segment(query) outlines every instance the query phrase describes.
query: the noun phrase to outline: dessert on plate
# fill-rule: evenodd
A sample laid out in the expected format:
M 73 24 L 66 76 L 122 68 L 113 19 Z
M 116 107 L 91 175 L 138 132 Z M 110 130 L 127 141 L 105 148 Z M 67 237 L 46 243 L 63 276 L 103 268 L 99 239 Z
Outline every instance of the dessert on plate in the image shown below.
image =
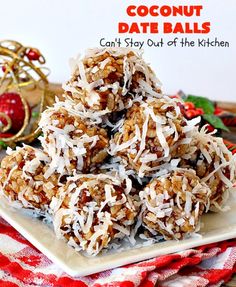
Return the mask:
M 151 233 L 156 234 L 161 233 L 165 239 L 182 239 L 184 236 L 200 229 L 199 220 L 202 214 L 209 210 L 211 193 L 210 188 L 197 176 L 195 171 L 190 169 L 176 169 L 176 170 L 164 176 L 151 180 L 149 184 L 145 187 L 143 191 L 140 191 L 140 197 L 143 202 L 142 220 L 143 224 Z
M 43 133 L 40 140 L 43 150 L 51 157 L 51 161 L 49 164 L 50 169 L 48 173 L 52 174 L 56 172 L 63 175 L 69 175 L 73 174 L 73 171 L 84 172 L 89 172 L 91 168 L 104 161 L 108 154 L 107 150 L 109 145 L 109 140 L 106 129 L 93 124 L 89 119 L 82 118 L 74 113 L 74 111 L 56 104 L 52 108 L 48 108 L 42 115 L 39 125 Z
M 156 173 L 168 165 L 174 158 L 179 159 L 183 155 L 187 153 L 192 139 L 191 133 L 195 128 L 193 122 L 186 120 L 183 116 L 176 100 L 166 96 L 159 98 L 152 97 L 147 95 L 146 99 L 135 100 L 132 106 L 127 111 L 123 121 L 119 125 L 118 130 L 111 139 L 110 144 L 110 153 L 114 156 L 118 156 L 124 165 L 129 169 L 133 169 L 139 177 L 142 177 L 150 175 L 155 176 Z
M 153 241 L 161 238 L 166 240 L 175 239 L 179 240 L 191 236 L 200 230 L 202 215 L 210 210 L 215 211 L 223 210 L 228 191 L 235 181 L 236 173 L 236 160 L 224 144 L 222 139 L 209 132 L 205 128 L 199 129 L 200 117 L 188 121 L 182 113 L 180 99 L 174 99 L 163 94 L 160 82 L 151 68 L 143 59 L 140 52 L 124 48 L 111 48 L 107 49 L 90 49 L 83 58 L 78 57 L 71 62 L 72 73 L 70 78 L 64 86 L 64 97 L 42 113 L 39 125 L 43 135 L 39 138 L 43 150 L 27 146 L 9 152 L 1 164 L 0 175 L 0 190 L 13 206 L 30 209 L 41 215 L 50 216 L 57 237 L 65 240 L 78 251 L 83 251 L 90 255 L 96 255 L 104 249 L 119 248 L 123 241 L 135 244 L 137 238 Z
M 25 146 L 21 148 L 18 147 L 15 151 L 9 152 L 9 155 L 4 158 L 1 163 L 0 178 L 1 190 L 8 199 L 11 202 L 20 208 L 22 207 L 35 209 L 41 212 L 45 212 L 49 211 L 49 205 L 52 199 L 57 193 L 58 188 L 60 184 L 60 177 L 58 173 L 54 173 L 48 177 L 46 174 L 50 160 L 47 154 L 40 150 L 29 146 Z
M 132 99 L 146 91 L 158 96 L 161 95 L 161 84 L 148 64 L 143 60 L 141 55 L 139 52 L 125 48 L 113 48 L 109 49 L 89 49 L 83 58 L 78 57 L 71 61 L 72 71 L 72 75 L 68 82 L 63 87 L 65 91 L 65 96 L 70 98 L 80 105 L 80 107 L 96 111 L 105 111 L 109 113 L 116 111 L 122 110 L 131 105 L 132 105 Z
M 77 174 L 76 176 L 68 178 L 67 183 L 59 189 L 57 196 L 53 198 L 50 206 L 53 211 L 53 220 L 55 231 L 58 237 L 63 237 L 67 239 L 69 244 L 79 250 L 86 250 L 88 254 L 97 254 L 103 248 L 107 247 L 109 243 L 112 239 L 120 239 L 130 235 L 132 225 L 134 224 L 138 211 L 138 204 L 135 199 L 129 193 L 129 188 L 121 179 L 105 174 Z

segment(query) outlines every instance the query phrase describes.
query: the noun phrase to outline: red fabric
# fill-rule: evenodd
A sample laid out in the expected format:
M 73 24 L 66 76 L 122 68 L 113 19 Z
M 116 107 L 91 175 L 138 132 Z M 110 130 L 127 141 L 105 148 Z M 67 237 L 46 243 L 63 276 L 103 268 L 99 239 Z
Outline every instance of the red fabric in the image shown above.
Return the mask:
M 236 154 L 236 144 L 234 143 L 232 143 L 226 140 L 224 140 L 224 142 L 227 147 L 232 153 L 232 154 Z
M 207 245 L 178 253 L 159 257 L 138 263 L 129 265 L 112 270 L 95 274 L 90 276 L 79 278 L 73 278 L 64 273 L 62 270 L 49 260 L 26 240 L 12 227 L 2 219 L 0 219 L 0 287 L 7 287 L 52 286 L 59 287 L 102 287 L 152 287 L 156 284 L 160 287 L 173 287 L 177 286 L 186 287 L 219 286 L 223 283 L 228 281 L 236 270 L 236 239 Z

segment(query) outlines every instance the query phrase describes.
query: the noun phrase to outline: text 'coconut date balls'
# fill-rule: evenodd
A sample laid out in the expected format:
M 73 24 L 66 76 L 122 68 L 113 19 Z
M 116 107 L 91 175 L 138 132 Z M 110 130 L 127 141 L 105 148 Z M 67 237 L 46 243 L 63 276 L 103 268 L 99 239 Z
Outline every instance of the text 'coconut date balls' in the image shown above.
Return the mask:
M 140 192 L 140 196 L 143 206 L 143 212 L 142 219 L 144 225 L 150 232 L 162 234 L 167 239 L 180 239 L 200 229 L 199 220 L 202 213 L 208 210 L 210 203 L 210 199 L 211 191 L 205 183 L 201 183 L 199 178 L 196 175 L 195 171 L 188 169 L 190 170 L 178 170 L 160 178 L 155 178 Z
M 130 105 L 130 101 L 138 94 L 142 94 L 145 90 L 150 93 L 157 95 L 161 94 L 160 83 L 151 69 L 143 60 L 140 52 L 133 51 L 125 48 L 115 48 L 113 49 L 97 49 L 89 50 L 83 59 L 78 58 L 74 60 L 73 65 L 72 77 L 63 87 L 65 91 L 65 96 L 72 98 L 72 99 L 88 109 L 97 110 L 106 110 L 109 112 L 122 110 L 126 107 Z
M 0 176 L 0 185 L 3 192 L 11 202 L 16 202 L 20 203 L 19 207 L 22 206 L 26 208 L 44 210 L 48 209 L 52 197 L 56 194 L 59 184 L 59 178 L 58 174 L 54 174 L 47 178 L 44 175 L 48 169 L 49 158 L 46 154 L 39 150 L 25 145 L 23 148 L 18 148 L 9 155 L 4 158 L 1 163 Z
M 228 194 L 227 190 L 232 187 L 235 181 L 236 173 L 236 161 L 231 152 L 227 148 L 221 138 L 213 136 L 207 133 L 203 127 L 200 132 L 196 131 L 194 135 L 193 140 L 192 150 L 187 154 L 183 157 L 187 160 L 182 160 L 180 165 L 184 167 L 193 168 L 196 170 L 196 173 L 199 178 L 209 186 L 212 192 L 211 199 L 211 203 L 210 210 L 214 211 L 221 210 L 223 205 L 228 198 Z
M 171 158 L 177 158 L 186 153 L 191 142 L 191 132 L 194 128 L 194 124 L 184 118 L 176 101 L 168 97 L 164 97 L 160 99 L 148 97 L 145 101 L 135 102 L 132 107 L 128 110 L 125 118 L 114 137 L 110 143 L 110 151 L 111 155 L 119 156 L 127 167 L 133 169 L 137 172 L 139 177 L 155 174 L 155 172 L 161 169 L 166 162 L 170 162 Z
M 108 175 L 102 174 L 96 175 L 88 174 L 86 175 L 79 175 L 69 178 L 67 184 L 60 189 L 58 196 L 53 198 L 51 205 L 52 210 L 54 210 L 54 219 L 53 219 L 55 231 L 59 238 L 64 238 L 74 247 L 78 250 L 86 250 L 88 254 L 95 255 L 103 248 L 107 247 L 111 240 L 117 238 L 122 238 L 129 235 L 131 226 L 134 222 L 137 214 L 137 208 L 131 196 L 129 196 L 127 189 L 119 179 Z
M 75 171 L 87 172 L 94 166 L 104 161 L 107 155 L 107 150 L 109 142 L 106 130 L 93 124 L 89 120 L 82 119 L 71 111 L 60 105 L 59 103 L 43 112 L 39 125 L 44 135 L 40 139 L 43 149 L 51 156 L 52 160 L 50 164 L 50 168 L 49 173 L 57 172 L 61 174 L 68 174 L 70 175 Z

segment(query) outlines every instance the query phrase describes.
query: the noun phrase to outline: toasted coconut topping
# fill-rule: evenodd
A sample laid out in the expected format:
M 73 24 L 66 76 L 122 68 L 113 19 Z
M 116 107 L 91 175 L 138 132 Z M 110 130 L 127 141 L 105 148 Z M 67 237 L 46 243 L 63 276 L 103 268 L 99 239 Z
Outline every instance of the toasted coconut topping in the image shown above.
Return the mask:
M 170 162 L 173 157 L 180 157 L 186 153 L 192 140 L 192 133 L 200 119 L 193 121 L 188 121 L 181 115 L 177 101 L 166 96 L 164 96 L 160 99 L 148 97 L 144 100 L 136 101 L 130 109 L 128 109 L 125 120 L 120 122 L 118 131 L 110 142 L 110 154 L 118 156 L 122 158 L 124 164 L 129 168 L 135 169 L 139 177 L 143 177 L 163 169 L 163 164 L 165 165 Z
M 79 57 L 75 58 L 72 64 L 72 78 L 63 87 L 65 91 L 65 96 L 72 99 L 76 102 L 82 103 L 85 108 L 97 111 L 107 110 L 110 112 L 125 109 L 130 103 L 130 99 L 134 98 L 138 94 L 142 94 L 145 92 L 150 95 L 158 97 L 162 97 L 161 90 L 161 84 L 150 67 L 146 64 L 142 58 L 142 53 L 134 50 L 122 48 L 114 48 L 110 49 L 89 50 L 83 59 Z
M 236 159 L 226 147 L 222 139 L 215 136 L 215 132 L 207 133 L 204 126 L 199 132 L 200 117 L 187 121 L 181 111 L 181 101 L 164 95 L 161 90 L 161 84 L 150 67 L 142 58 L 142 52 L 125 48 L 89 49 L 83 58 L 79 57 L 70 61 L 72 73 L 70 80 L 63 86 L 64 92 L 62 100 L 56 99 L 55 104 L 42 113 L 39 126 L 42 132 L 40 139 L 43 150 L 36 149 L 29 146 L 24 146 L 13 151 L 8 148 L 6 157 L 1 161 L 0 176 L 0 190 L 14 207 L 30 209 L 53 220 L 54 229 L 57 236 L 64 239 L 78 251 L 85 251 L 90 255 L 97 255 L 102 249 L 121 248 L 122 239 L 138 246 L 148 245 L 163 239 L 180 239 L 193 234 L 199 230 L 201 215 L 209 210 L 217 211 L 228 209 L 223 205 L 228 196 L 228 189 L 234 184 L 236 176 Z M 138 237 L 146 243 L 137 243 Z
M 236 177 L 236 156 L 231 153 L 227 148 L 224 143 L 222 138 L 216 137 L 212 134 L 207 133 L 205 126 L 199 131 L 195 130 L 193 137 L 192 149 L 190 149 L 189 153 L 185 155 L 185 159 L 180 162 L 180 166 L 195 168 L 197 174 L 200 178 L 202 182 L 206 183 L 212 191 L 211 201 L 211 205 L 210 209 L 214 211 L 220 210 L 224 209 L 223 206 L 228 196 L 227 190 L 232 187 L 235 181 Z
M 30 146 L 25 146 L 21 148 L 17 147 L 16 151 L 11 151 L 9 155 L 4 158 L 1 163 L 1 171 L 0 169 L 1 176 L 0 183 L 1 191 L 9 200 L 12 205 L 16 206 L 15 203 L 19 203 L 18 207 L 22 207 L 44 212 L 49 212 L 48 207 L 52 198 L 57 192 L 60 185 L 59 176 L 58 174 L 54 174 L 48 178 L 44 178 L 44 173 L 47 168 L 50 161 L 50 158 L 43 152 Z
M 54 212 L 54 225 L 55 231 L 58 237 L 67 239 L 69 243 L 72 242 L 74 247 L 76 246 L 77 250 L 85 250 L 90 255 L 96 255 L 102 248 L 106 248 L 111 240 L 117 238 L 122 238 L 130 235 L 130 228 L 136 218 L 138 205 L 126 191 L 125 182 L 120 178 L 105 174 L 88 174 L 84 175 L 78 175 L 68 178 L 67 184 L 61 188 L 57 196 L 53 198 L 51 206 Z
M 199 218 L 202 213 L 208 210 L 211 193 L 211 191 L 205 183 L 201 183 L 199 177 L 196 176 L 196 171 L 189 169 L 179 169 L 160 178 L 153 179 L 140 193 L 140 196 L 144 209 L 142 210 L 143 214 L 142 218 L 144 226 L 148 227 L 148 231 L 152 230 L 162 234 L 167 239 L 180 239 L 183 237 L 188 236 L 199 230 Z
M 45 176 L 48 177 L 55 172 L 57 172 L 63 175 L 71 175 L 75 171 L 88 171 L 95 165 L 103 161 L 107 155 L 108 141 L 107 132 L 102 128 L 97 127 L 88 120 L 83 119 L 75 115 L 75 113 L 57 104 L 54 107 L 50 108 L 43 112 L 39 125 L 44 135 L 40 139 L 43 148 L 52 158 Z

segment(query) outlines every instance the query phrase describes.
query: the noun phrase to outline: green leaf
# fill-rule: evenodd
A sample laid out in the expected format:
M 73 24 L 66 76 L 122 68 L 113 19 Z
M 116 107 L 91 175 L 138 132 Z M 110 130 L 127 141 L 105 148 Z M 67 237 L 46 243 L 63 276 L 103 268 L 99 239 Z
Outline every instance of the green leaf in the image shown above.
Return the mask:
M 0 147 L 4 148 L 2 149 L 7 149 L 8 146 L 5 142 L 1 141 L 0 142 Z
M 203 116 L 204 120 L 205 120 L 211 125 L 215 128 L 217 129 L 226 130 L 224 131 L 229 131 L 229 130 L 224 124 L 220 118 L 215 115 L 211 114 L 204 114 Z
M 191 102 L 194 103 L 195 107 L 198 108 L 202 108 L 205 114 L 213 114 L 215 109 L 214 106 L 214 104 L 208 99 L 204 97 L 191 95 L 188 95 L 186 99 L 183 101 L 187 102 Z

